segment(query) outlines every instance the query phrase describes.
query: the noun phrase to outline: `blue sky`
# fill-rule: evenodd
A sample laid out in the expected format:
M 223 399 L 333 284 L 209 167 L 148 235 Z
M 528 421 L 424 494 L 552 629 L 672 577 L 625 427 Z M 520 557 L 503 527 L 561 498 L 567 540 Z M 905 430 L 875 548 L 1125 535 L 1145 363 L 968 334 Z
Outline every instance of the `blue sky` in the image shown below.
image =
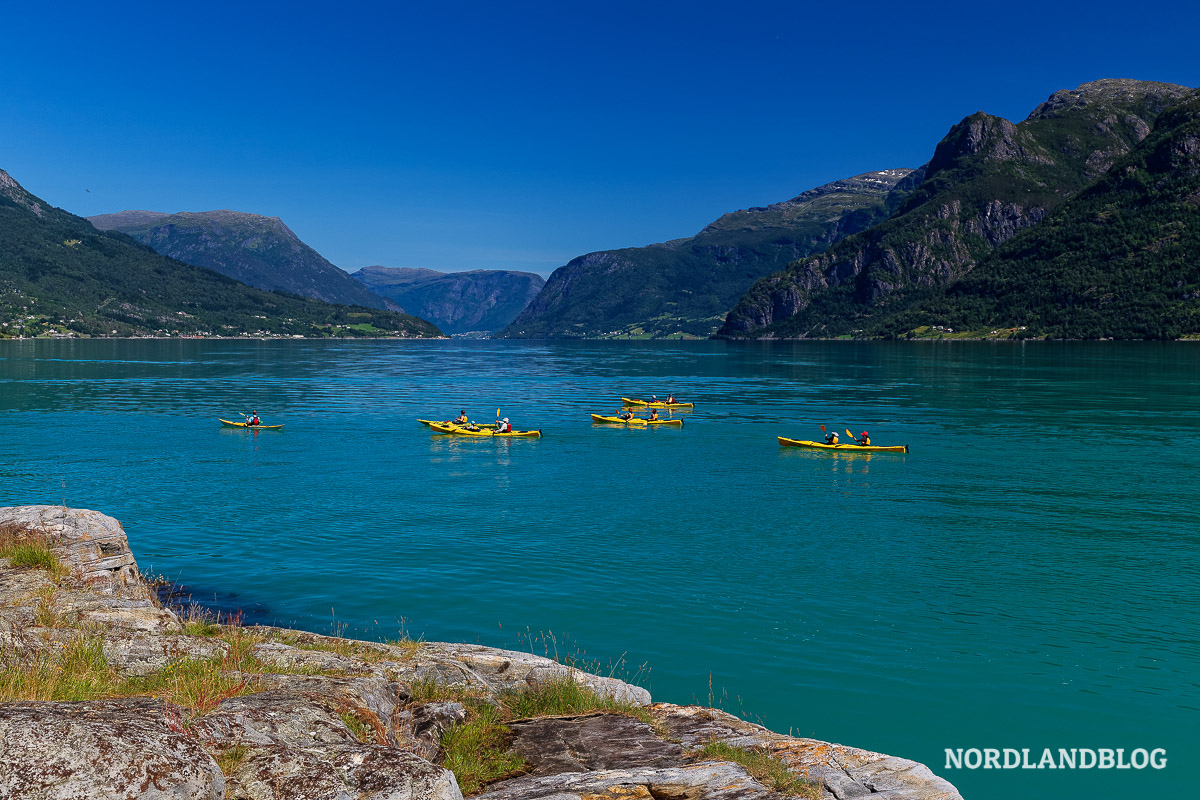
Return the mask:
M 447 269 L 512 268 L 548 273 L 577 254 L 689 236 L 726 211 L 784 200 L 818 184 L 870 170 L 921 164 L 953 123 L 980 109 L 1018 121 L 1053 91 L 1108 76 L 1200 85 L 1200 3 L 1041 3 L 1029 6 L 953 3 L 660 2 L 395 4 L 346 1 L 337 3 L 59 3 L 44 11 L 29 3 L 5 8 L 0 66 L 0 165 L 35 194 L 74 213 L 88 215 L 132 208 L 170 211 L 226 208 L 278 216 L 327 258 L 348 270 L 369 264 Z

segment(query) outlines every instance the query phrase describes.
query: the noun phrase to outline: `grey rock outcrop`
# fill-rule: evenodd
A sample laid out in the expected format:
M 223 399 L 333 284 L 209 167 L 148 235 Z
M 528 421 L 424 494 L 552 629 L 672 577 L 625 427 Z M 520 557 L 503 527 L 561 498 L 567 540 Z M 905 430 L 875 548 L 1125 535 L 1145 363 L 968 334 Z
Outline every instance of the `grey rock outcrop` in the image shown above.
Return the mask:
M 7 703 L 0 706 L 0 797 L 27 800 L 78 800 L 82 798 L 111 798 L 115 800 L 220 800 L 225 794 L 225 780 L 219 767 L 198 740 L 186 734 L 178 722 L 178 714 L 161 702 L 140 698 L 77 703 Z

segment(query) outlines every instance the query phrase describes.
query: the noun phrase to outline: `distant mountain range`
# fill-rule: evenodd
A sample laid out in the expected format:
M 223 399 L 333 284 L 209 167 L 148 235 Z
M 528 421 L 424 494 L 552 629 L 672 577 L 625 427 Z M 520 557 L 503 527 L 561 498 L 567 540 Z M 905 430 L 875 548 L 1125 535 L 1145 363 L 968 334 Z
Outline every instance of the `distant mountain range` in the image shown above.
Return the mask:
M 353 277 L 376 294 L 395 301 L 412 313 L 429 320 L 447 333 L 460 334 L 472 332 L 487 333 L 499 330 L 509 325 L 541 290 L 546 281 L 534 273 L 500 270 L 481 270 L 447 273 L 427 269 L 369 266 L 352 273 Z
M 805 192 L 788 201 L 726 214 L 693 237 L 642 247 L 596 252 L 581 256 L 554 271 L 541 293 L 500 335 L 512 338 L 591 338 L 611 336 L 660 337 L 678 335 L 707 337 L 717 330 L 731 305 L 758 279 L 801 257 L 822 251 L 831 244 L 886 217 L 916 183 L 911 169 L 888 169 L 841 180 Z
M 727 338 L 921 336 L 1015 336 L 1172 338 L 1200 332 L 1196 314 L 1200 311 L 1200 177 L 1197 173 L 1196 91 L 1177 85 L 1127 80 L 1102 80 L 1054 94 L 1018 124 L 979 111 L 956 124 L 937 146 L 920 185 L 885 220 L 756 283 L 730 312 L 719 334 Z
M 256 288 L 286 292 L 331 303 L 404 311 L 401 306 L 374 293 L 305 244 L 279 218 L 227 210 L 169 213 L 147 211 L 125 211 L 88 218 L 97 229 L 121 231 L 162 254 L 192 265 L 209 268 Z
M 116 336 L 194 334 L 306 336 L 440 336 L 440 331 L 430 323 L 402 313 L 358 306 L 333 305 L 296 296 L 252 288 L 210 269 L 190 265 L 162 255 L 120 232 L 99 230 L 87 220 L 53 207 L 24 189 L 6 172 L 0 169 L 0 336 L 31 335 L 69 335 Z

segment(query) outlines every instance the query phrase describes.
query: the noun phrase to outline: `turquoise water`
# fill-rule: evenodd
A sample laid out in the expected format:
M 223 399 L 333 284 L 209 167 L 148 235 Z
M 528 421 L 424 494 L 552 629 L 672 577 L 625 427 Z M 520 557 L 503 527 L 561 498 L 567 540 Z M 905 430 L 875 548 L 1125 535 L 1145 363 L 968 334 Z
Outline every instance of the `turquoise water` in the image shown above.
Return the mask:
M 254 618 L 376 637 L 412 636 L 551 651 L 622 668 L 664 701 L 717 703 L 771 727 L 917 759 L 958 785 L 967 798 L 1139 796 L 1183 790 L 1200 741 L 1200 468 L 1200 346 L 1183 344 L 529 343 L 490 342 L 0 341 L 0 504 L 59 503 L 101 510 L 123 521 L 141 566 L 189 585 L 201 598 L 246 609 Z M 946 770 L 945 747 L 1167 748 L 1168 767 L 1161 771 Z M 698 404 L 681 430 L 592 427 L 588 412 L 615 412 L 620 395 L 673 392 Z M 541 427 L 544 439 L 499 441 L 433 436 L 415 418 L 445 418 L 465 407 L 477 420 L 493 419 L 497 407 L 519 427 Z M 819 438 L 818 424 L 870 431 L 876 444 L 909 443 L 911 454 L 840 455 L 779 448 L 774 437 Z M 223 430 L 216 418 L 254 409 L 284 432 Z

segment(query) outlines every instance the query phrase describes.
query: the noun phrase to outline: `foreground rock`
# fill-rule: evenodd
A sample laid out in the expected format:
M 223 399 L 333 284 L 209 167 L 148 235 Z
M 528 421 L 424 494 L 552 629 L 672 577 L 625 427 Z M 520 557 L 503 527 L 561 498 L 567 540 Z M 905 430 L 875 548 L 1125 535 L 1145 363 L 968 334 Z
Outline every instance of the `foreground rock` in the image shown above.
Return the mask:
M 73 800 L 80 798 L 146 798 L 280 800 L 454 800 L 462 797 L 455 774 L 443 767 L 449 733 L 470 721 L 480 708 L 503 708 L 506 696 L 570 681 L 616 709 L 511 720 L 503 727 L 506 749 L 526 766 L 485 788 L 480 798 L 588 800 L 624 798 L 763 799 L 783 797 L 735 763 L 702 759 L 698 751 L 712 741 L 772 754 L 793 776 L 807 778 L 820 798 L 886 797 L 890 800 L 962 800 L 954 787 L 915 762 L 820 741 L 783 736 L 715 709 L 655 703 L 643 688 L 587 673 L 526 653 L 451 643 L 379 644 L 263 626 L 240 628 L 188 622 L 161 606 L 140 576 L 119 522 L 96 512 L 38 506 L 0 509 L 0 530 L 46 541 L 70 571 L 60 577 L 39 569 L 19 569 L 0 558 L 0 667 L 43 676 L 41 686 L 49 685 L 65 651 L 89 661 L 95 695 L 123 695 L 108 699 L 42 703 L 12 687 L 0 700 L 0 799 Z

